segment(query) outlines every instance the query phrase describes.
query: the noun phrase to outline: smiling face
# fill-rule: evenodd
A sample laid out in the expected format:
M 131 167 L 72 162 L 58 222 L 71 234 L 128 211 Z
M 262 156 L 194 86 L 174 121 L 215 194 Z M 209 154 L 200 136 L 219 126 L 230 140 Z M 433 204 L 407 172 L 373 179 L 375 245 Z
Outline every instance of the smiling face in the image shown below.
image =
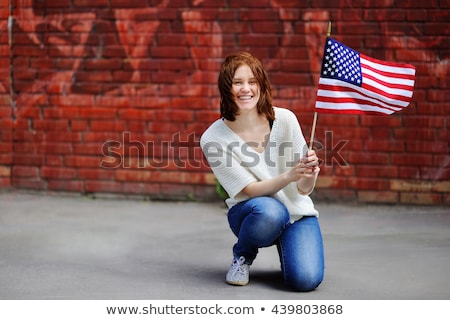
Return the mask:
M 251 70 L 249 66 L 244 64 L 237 68 L 232 81 L 232 92 L 234 97 L 234 101 L 240 110 L 244 111 L 255 109 L 257 104 L 260 97 L 260 89 L 258 83 Z
M 229 121 L 234 121 L 237 115 L 256 109 L 258 113 L 266 116 L 268 120 L 273 121 L 275 116 L 272 105 L 272 96 L 270 83 L 266 73 L 260 60 L 246 52 L 228 55 L 221 66 L 218 79 L 218 86 L 220 93 L 220 109 L 221 117 Z

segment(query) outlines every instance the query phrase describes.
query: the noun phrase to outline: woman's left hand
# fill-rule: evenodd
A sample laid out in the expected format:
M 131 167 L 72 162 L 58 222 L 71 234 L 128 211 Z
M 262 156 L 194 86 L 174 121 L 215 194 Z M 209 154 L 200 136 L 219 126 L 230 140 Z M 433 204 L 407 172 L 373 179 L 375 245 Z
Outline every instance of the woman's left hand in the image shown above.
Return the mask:
M 309 176 L 314 175 L 320 171 L 319 164 L 319 160 L 314 150 L 308 150 L 308 151 L 304 157 L 299 160 L 300 168 L 304 176 Z

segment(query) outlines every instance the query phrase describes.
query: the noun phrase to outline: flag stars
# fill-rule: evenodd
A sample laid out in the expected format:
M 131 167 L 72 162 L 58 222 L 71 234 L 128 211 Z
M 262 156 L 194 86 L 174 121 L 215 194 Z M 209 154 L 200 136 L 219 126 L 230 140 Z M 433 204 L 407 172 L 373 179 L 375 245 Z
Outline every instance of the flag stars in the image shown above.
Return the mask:
M 327 77 L 339 79 L 356 84 L 360 84 L 362 79 L 360 66 L 359 65 L 359 54 L 356 52 L 336 42 L 332 39 L 329 39 L 326 46 L 322 69 L 322 74 Z
M 363 75 L 366 71 L 364 64 L 366 60 L 371 61 L 370 57 L 365 56 L 338 42 L 331 38 L 327 38 L 324 51 L 324 57 L 322 61 L 321 76 L 319 82 L 319 88 L 316 103 L 316 109 L 320 112 L 327 112 L 351 114 L 391 114 L 404 108 L 409 104 L 413 92 L 414 84 L 415 67 L 403 64 L 398 65 L 381 61 L 373 62 L 374 66 L 368 74 L 383 75 L 378 69 L 387 70 L 394 75 L 399 75 L 386 86 L 370 76 Z M 368 87 L 363 89 L 357 87 L 362 87 L 367 80 Z

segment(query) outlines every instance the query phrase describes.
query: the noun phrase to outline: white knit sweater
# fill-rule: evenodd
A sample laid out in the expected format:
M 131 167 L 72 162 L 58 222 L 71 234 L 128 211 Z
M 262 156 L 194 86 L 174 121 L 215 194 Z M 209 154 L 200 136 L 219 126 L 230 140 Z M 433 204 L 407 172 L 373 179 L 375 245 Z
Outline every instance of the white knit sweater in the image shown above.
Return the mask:
M 257 152 L 228 127 L 222 119 L 216 120 L 203 134 L 200 141 L 201 147 L 213 172 L 230 197 L 225 201 L 229 209 L 238 202 L 248 199 L 241 191 L 250 183 L 272 178 L 288 170 L 307 152 L 308 148 L 295 114 L 287 109 L 274 107 L 275 117 L 267 146 L 261 154 Z M 295 221 L 303 216 L 319 216 L 310 197 L 299 193 L 294 181 L 272 196 L 285 204 L 290 213 L 291 221 Z

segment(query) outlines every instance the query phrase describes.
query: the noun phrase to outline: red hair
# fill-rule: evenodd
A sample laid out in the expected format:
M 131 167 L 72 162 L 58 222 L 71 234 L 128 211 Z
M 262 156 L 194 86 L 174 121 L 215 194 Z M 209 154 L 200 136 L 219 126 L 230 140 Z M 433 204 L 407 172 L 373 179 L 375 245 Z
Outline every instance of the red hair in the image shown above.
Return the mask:
M 232 54 L 226 57 L 221 67 L 218 79 L 218 85 L 220 93 L 220 112 L 222 117 L 230 121 L 234 121 L 238 112 L 238 107 L 235 102 L 232 88 L 233 78 L 237 69 L 243 65 L 247 65 L 251 70 L 258 84 L 260 91 L 260 98 L 257 103 L 257 109 L 259 114 L 264 114 L 269 121 L 273 121 L 275 118 L 272 102 L 272 93 L 270 83 L 266 72 L 260 60 L 249 53 L 245 52 L 234 54 Z

